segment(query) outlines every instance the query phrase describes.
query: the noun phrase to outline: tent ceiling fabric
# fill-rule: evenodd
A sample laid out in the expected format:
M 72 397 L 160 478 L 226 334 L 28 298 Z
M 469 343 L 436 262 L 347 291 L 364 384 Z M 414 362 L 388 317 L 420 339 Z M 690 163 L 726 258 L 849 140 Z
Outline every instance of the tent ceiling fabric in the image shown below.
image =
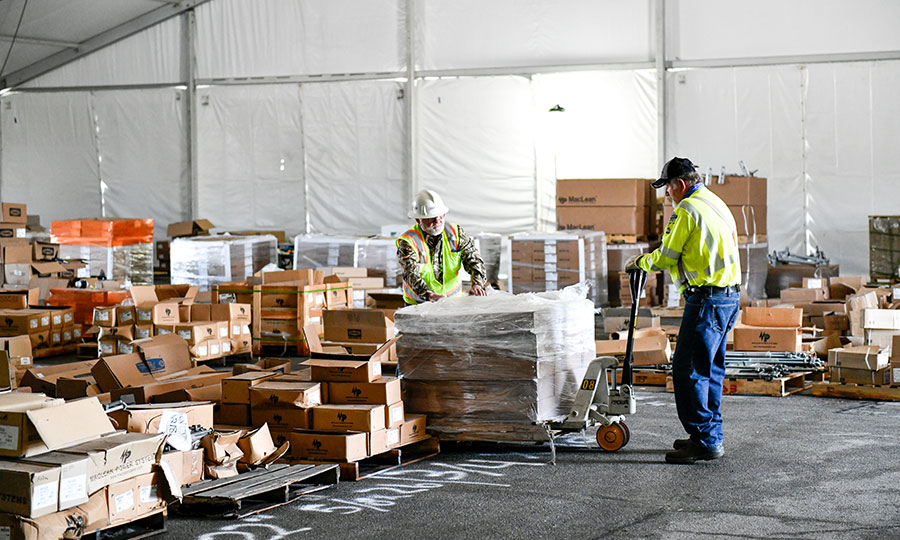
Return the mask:
M 28 0 L 18 37 L 72 43 L 79 43 L 105 31 L 121 25 L 139 16 L 152 11 L 165 4 L 159 0 L 67 0 L 62 2 L 55 0 Z M 3 74 L 8 74 L 59 51 L 64 50 L 65 46 L 52 47 L 23 41 L 15 42 L 9 61 Z M 11 42 L 8 38 L 14 35 L 19 17 L 26 0 L 7 0 L 0 3 L 0 37 L 0 52 L 5 56 Z

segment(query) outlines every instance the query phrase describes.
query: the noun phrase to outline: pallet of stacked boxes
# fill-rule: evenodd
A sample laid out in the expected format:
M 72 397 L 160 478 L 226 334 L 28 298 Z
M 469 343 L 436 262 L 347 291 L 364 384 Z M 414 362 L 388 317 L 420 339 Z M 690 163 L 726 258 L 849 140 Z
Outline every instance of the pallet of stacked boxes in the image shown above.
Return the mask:
M 620 275 L 624 272 L 624 268 L 627 261 L 632 256 L 649 253 L 653 250 L 651 244 L 647 242 L 638 242 L 636 243 L 610 243 L 606 245 L 607 257 L 608 278 L 607 280 L 609 305 L 616 307 L 623 306 L 621 295 L 623 292 L 628 295 L 628 286 L 622 292 Z
M 236 281 L 240 281 L 252 276 L 268 264 L 277 264 L 277 239 L 271 235 L 242 237 L 220 236 L 176 238 L 170 244 L 171 283 L 176 284 L 188 284 L 198 286 L 201 291 L 209 291 L 216 285 Z
M 557 220 L 559 230 L 605 231 L 610 242 L 624 241 L 633 243 L 639 240 L 646 240 L 655 235 L 656 202 L 650 179 L 573 179 L 557 181 Z
M 607 249 L 605 233 L 601 232 L 533 234 L 518 234 L 510 236 L 506 244 L 510 288 L 513 293 L 554 291 L 577 283 L 585 282 L 589 284 L 588 297 L 598 306 L 608 304 L 607 263 Z
M 80 260 L 86 262 L 89 276 L 105 275 L 107 279 L 138 285 L 151 285 L 153 281 L 153 219 L 144 219 L 99 218 L 52 222 L 51 229 L 53 242 L 60 244 L 59 257 L 66 260 Z
M 547 431 L 536 423 L 568 414 L 587 365 L 595 356 L 594 327 L 594 307 L 581 287 L 570 287 L 561 291 L 517 295 L 498 293 L 487 298 L 465 297 L 453 302 L 421 304 L 400 310 L 395 314 L 395 322 L 402 339 L 398 342 L 399 372 L 402 381 L 407 412 L 427 414 L 430 432 L 439 434 L 442 440 L 537 441 L 547 440 Z

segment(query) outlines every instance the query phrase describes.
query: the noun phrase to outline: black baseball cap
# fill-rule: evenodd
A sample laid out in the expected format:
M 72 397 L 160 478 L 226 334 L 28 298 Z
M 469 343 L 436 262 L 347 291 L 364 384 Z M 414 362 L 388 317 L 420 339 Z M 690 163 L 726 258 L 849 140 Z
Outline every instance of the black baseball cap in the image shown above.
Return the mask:
M 688 173 L 696 171 L 695 165 L 687 158 L 674 157 L 663 166 L 661 173 L 660 178 L 655 181 L 651 184 L 653 188 L 661 188 L 671 180 L 681 177 Z

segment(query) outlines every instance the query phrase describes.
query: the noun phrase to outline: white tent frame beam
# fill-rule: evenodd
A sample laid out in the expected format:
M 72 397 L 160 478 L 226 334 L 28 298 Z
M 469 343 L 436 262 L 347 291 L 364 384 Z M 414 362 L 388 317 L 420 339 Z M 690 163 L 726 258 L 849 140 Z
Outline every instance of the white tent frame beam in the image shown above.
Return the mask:
M 23 36 L 14 36 L 2 34 L 0 37 L 0 41 L 10 42 L 14 41 L 18 43 L 37 45 L 75 49 L 79 47 L 80 43 L 59 40 L 27 37 Z
M 137 17 L 129 21 L 90 38 L 78 44 L 76 48 L 68 48 L 11 73 L 0 81 L 0 88 L 13 88 L 39 76 L 130 36 L 204 3 L 210 0 L 184 0 L 178 3 L 169 3 Z

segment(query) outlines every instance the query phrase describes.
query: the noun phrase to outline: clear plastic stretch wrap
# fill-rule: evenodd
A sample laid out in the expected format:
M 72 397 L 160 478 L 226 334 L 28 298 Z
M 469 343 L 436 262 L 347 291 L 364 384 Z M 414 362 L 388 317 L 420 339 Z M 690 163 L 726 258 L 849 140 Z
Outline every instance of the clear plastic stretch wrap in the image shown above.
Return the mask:
M 294 242 L 294 260 L 293 269 L 328 267 L 351 267 L 356 266 L 356 242 L 360 239 L 356 237 L 347 237 L 320 235 L 296 235 Z
M 384 277 L 386 287 L 399 287 L 402 283 L 402 270 L 397 258 L 396 239 L 384 237 L 349 237 L 318 235 L 298 235 L 295 239 L 294 269 L 342 266 L 368 268 L 368 277 Z
M 563 233 L 521 234 L 512 235 L 506 244 L 509 264 L 510 287 L 513 293 L 552 291 L 578 283 L 588 283 L 590 287 L 587 297 L 598 306 L 608 305 L 607 258 L 606 234 L 602 232 L 572 231 Z
M 109 279 L 132 285 L 153 285 L 153 265 L 154 259 L 152 242 L 137 244 L 109 246 L 60 244 L 59 258 L 66 260 L 81 260 L 85 262 L 90 276 L 99 276 L 101 272 Z
M 260 236 L 219 236 L 180 238 L 172 240 L 170 248 L 171 284 L 193 284 L 205 292 L 213 285 L 234 281 L 241 281 L 251 276 L 268 264 L 274 264 L 277 259 L 277 239 L 270 234 Z
M 473 236 L 480 254 L 484 262 L 488 283 L 495 284 L 499 282 L 499 277 L 501 254 L 503 244 L 501 235 L 492 233 L 478 233 Z
M 546 440 L 546 432 L 536 421 L 550 420 L 568 414 L 587 365 L 594 357 L 594 305 L 586 297 L 586 285 L 576 285 L 559 291 L 519 295 L 497 292 L 486 298 L 459 296 L 400 309 L 395 314 L 396 327 L 403 337 L 398 343 L 399 370 L 403 381 L 407 411 L 428 414 L 429 428 L 455 440 Z
M 402 270 L 397 255 L 396 238 L 373 237 L 360 239 L 356 245 L 356 266 L 369 269 L 368 276 L 373 277 L 383 277 L 385 281 L 385 288 L 398 287 L 402 285 Z

